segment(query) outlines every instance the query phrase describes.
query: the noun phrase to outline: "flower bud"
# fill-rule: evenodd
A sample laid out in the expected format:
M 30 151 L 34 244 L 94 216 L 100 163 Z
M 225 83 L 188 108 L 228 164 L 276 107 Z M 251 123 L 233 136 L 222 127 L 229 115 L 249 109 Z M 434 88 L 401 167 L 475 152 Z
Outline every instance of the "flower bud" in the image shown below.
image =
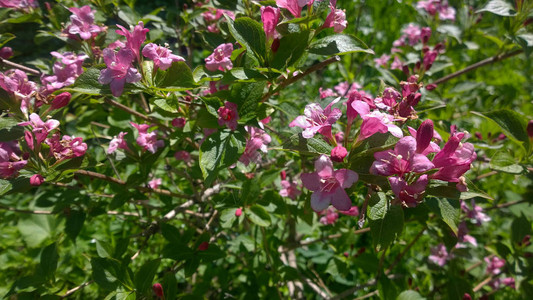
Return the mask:
M 163 298 L 164 296 L 163 288 L 161 284 L 159 283 L 154 283 L 152 287 L 153 292 L 155 293 L 158 298 Z
M 277 38 L 273 40 L 271 47 L 272 52 L 276 53 L 280 46 L 280 39 L 277 39 Z
M 235 212 L 235 215 L 236 217 L 240 217 L 242 214 L 242 208 L 237 208 Z
M 181 117 L 180 118 L 176 118 L 172 120 L 172 126 L 179 128 L 183 128 L 184 127 L 186 123 L 186 119 Z
M 429 84 L 425 87 L 426 89 L 426 90 L 430 91 L 435 89 L 437 86 L 438 85 L 431 83 L 433 84 Z
M 206 251 L 208 249 L 209 245 L 209 243 L 205 241 L 201 243 L 200 244 L 197 249 L 200 251 Z
M 69 102 L 71 98 L 71 94 L 68 92 L 63 92 L 55 97 L 52 101 L 51 105 L 51 109 L 58 109 L 63 107 L 67 105 Z
M 39 186 L 44 182 L 44 178 L 39 174 L 34 174 L 30 179 L 30 184 L 33 186 Z
M 422 153 L 429 145 L 433 137 L 434 131 L 434 125 L 431 119 L 423 121 L 417 131 L 416 137 L 417 147 L 416 152 L 418 153 Z
M 531 120 L 528 122 L 527 129 L 527 133 L 529 138 L 532 139 L 533 139 L 533 120 Z
M 0 50 L 0 58 L 4 59 L 8 59 L 13 56 L 13 52 L 11 47 L 2 47 Z
M 332 149 L 331 154 L 331 160 L 337 162 L 343 162 L 344 159 L 347 155 L 347 150 L 343 146 L 339 145 Z
M 282 170 L 280 173 L 281 178 L 282 180 L 286 180 L 286 171 Z
M 344 140 L 344 132 L 341 131 L 341 132 L 336 133 L 335 135 L 335 139 L 337 143 L 342 143 Z

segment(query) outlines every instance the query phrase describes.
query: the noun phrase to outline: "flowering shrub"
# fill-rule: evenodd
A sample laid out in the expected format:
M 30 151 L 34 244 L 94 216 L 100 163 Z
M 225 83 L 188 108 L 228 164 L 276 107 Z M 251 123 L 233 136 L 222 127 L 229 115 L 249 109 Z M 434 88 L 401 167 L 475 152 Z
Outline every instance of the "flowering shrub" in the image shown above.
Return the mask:
M 208 1 L 0 1 L 0 228 L 4 237 L 0 243 L 0 295 L 10 299 L 47 297 L 171 299 L 192 298 L 313 298 L 452 299 L 527 298 L 533 291 L 531 228 L 533 129 L 532 83 L 533 1 L 340 1 L 332 0 Z

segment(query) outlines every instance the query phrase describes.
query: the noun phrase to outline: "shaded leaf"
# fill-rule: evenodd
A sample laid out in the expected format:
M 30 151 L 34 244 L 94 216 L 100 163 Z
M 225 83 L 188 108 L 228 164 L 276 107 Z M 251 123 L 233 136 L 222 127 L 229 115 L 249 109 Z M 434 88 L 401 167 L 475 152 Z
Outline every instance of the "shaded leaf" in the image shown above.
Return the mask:
M 497 15 L 504 16 L 514 16 L 516 15 L 516 11 L 514 9 L 511 4 L 504 0 L 490 0 L 483 8 L 476 11 L 478 13 L 486 11 Z
M 359 39 L 352 35 L 340 34 L 331 35 L 314 42 L 310 44 L 309 52 L 315 54 L 331 56 L 333 55 L 353 53 L 358 52 L 362 52 L 370 54 L 374 54 L 374 51 L 370 49 Z
M 160 259 L 155 259 L 157 260 L 152 260 L 145 263 L 143 265 L 137 272 L 135 275 L 135 286 L 139 294 L 146 294 L 144 295 L 150 294 L 152 282 L 160 263 Z

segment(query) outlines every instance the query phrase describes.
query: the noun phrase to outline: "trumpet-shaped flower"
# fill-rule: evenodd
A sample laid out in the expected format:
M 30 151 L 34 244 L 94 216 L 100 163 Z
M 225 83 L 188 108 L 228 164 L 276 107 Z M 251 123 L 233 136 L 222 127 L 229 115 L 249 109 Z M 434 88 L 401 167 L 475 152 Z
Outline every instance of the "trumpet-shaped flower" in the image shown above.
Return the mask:
M 115 31 L 118 34 L 126 37 L 126 49 L 130 49 L 134 54 L 136 59 L 140 61 L 140 48 L 146 38 L 146 35 L 149 29 L 145 28 L 143 22 L 139 21 L 138 25 L 133 28 L 131 32 L 122 26 L 121 25 L 117 25 L 120 29 Z
M 308 104 L 305 108 L 304 115 L 299 116 L 292 121 L 289 125 L 289 127 L 299 127 L 304 129 L 301 135 L 305 138 L 312 138 L 316 133 L 320 133 L 331 141 L 333 139 L 331 130 L 334 123 L 341 117 L 342 113 L 339 108 L 333 108 L 331 107 L 341 99 L 337 98 L 323 109 L 319 104 L 315 103 Z
M 214 50 L 212 54 L 205 59 L 206 67 L 209 71 L 213 71 L 220 70 L 220 71 L 231 70 L 233 66 L 231 60 L 231 56 L 233 49 L 233 44 L 229 43 L 219 45 L 215 50 Z
M 272 39 L 275 37 L 276 33 L 276 26 L 279 20 L 280 14 L 280 9 L 269 6 L 262 6 L 261 9 L 261 19 L 263 23 L 263 28 L 265 32 L 267 39 Z
M 226 101 L 224 106 L 220 107 L 217 112 L 218 112 L 219 117 L 218 122 L 220 126 L 226 126 L 232 130 L 236 130 L 237 128 L 237 121 L 239 118 L 238 112 L 236 104 L 228 101 Z
M 124 138 L 124 136 L 128 133 L 126 132 L 120 132 L 118 136 L 114 136 L 112 140 L 111 139 L 107 153 L 109 154 L 113 153 L 118 149 L 128 150 L 129 149 L 126 141 Z
M 333 170 L 333 164 L 327 155 L 321 155 L 315 163 L 316 172 L 310 173 L 303 173 L 301 176 L 302 184 L 308 189 L 314 192 L 311 197 L 311 205 L 312 209 L 318 212 L 327 208 L 330 204 L 339 210 L 346 211 L 352 207 L 350 199 L 344 189 L 351 187 L 358 179 L 358 174 L 351 170 L 345 169 Z
M 123 91 L 125 83 L 132 83 L 140 80 L 141 76 L 137 70 L 131 66 L 134 58 L 134 54 L 130 49 L 126 48 L 122 49 L 117 52 L 108 48 L 103 51 L 104 60 L 107 66 L 108 67 L 100 72 L 99 82 L 102 84 L 110 84 L 110 88 L 113 96 L 117 97 L 121 95 Z
M 95 35 L 103 31 L 105 31 L 105 27 L 101 27 L 94 24 L 94 11 L 91 10 L 90 6 L 86 5 L 80 8 L 74 7 L 68 9 L 73 13 L 70 17 L 71 24 L 65 28 L 65 32 L 71 36 L 69 37 L 75 38 L 77 34 L 81 39 L 86 40 L 91 39 Z
M 58 127 L 60 123 L 57 120 L 51 119 L 45 122 L 42 121 L 39 115 L 32 113 L 29 117 L 29 121 L 20 123 L 17 125 L 24 126 L 30 126 L 33 128 L 32 131 L 35 136 L 37 143 L 43 142 L 47 137 L 50 132 Z
M 162 70 L 166 70 L 171 66 L 174 61 L 185 61 L 183 57 L 172 54 L 172 53 L 168 48 L 164 47 L 151 43 L 149 43 L 143 48 L 142 52 L 143 56 L 153 60 L 156 67 Z
M 161 140 L 157 140 L 157 131 L 153 131 L 148 133 L 148 129 L 153 126 L 146 124 L 138 124 L 131 122 L 129 123 L 138 130 L 139 137 L 136 140 L 139 145 L 150 152 L 153 153 L 157 152 L 158 148 L 163 147 L 165 143 Z
M 403 137 L 402 131 L 398 126 L 393 123 L 394 117 L 386 113 L 381 112 L 377 110 L 370 111 L 370 107 L 367 103 L 363 101 L 356 100 L 351 103 L 352 108 L 362 117 L 363 121 L 358 139 L 359 140 L 363 140 L 369 137 L 378 132 L 383 133 L 390 132 L 394 136 L 399 138 Z

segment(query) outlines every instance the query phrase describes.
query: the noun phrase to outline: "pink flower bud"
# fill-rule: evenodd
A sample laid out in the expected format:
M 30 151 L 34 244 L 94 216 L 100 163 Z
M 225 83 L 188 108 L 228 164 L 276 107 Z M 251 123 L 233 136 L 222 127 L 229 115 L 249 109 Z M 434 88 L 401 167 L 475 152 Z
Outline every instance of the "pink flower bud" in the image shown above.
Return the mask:
M 429 84 L 425 87 L 426 89 L 426 90 L 430 91 L 435 89 L 437 86 L 438 85 L 431 83 L 433 84 Z
M 162 298 L 164 297 L 164 294 L 162 285 L 159 283 L 154 283 L 152 287 L 153 292 L 155 293 L 157 297 Z
M 482 140 L 483 140 L 483 137 L 481 133 L 479 132 L 475 132 L 475 134 L 474 134 L 477 139 Z
M 58 109 L 68 105 L 69 102 L 71 98 L 71 94 L 68 92 L 63 92 L 55 97 L 52 101 L 51 105 L 51 109 Z
M 344 252 L 343 254 L 345 257 L 349 257 L 349 253 L 348 252 Z
M 344 140 L 344 134 L 343 132 L 339 132 L 335 134 L 335 139 L 337 143 L 342 143 Z
M 416 140 L 417 143 L 417 147 L 416 152 L 418 153 L 422 153 L 429 145 L 433 137 L 434 131 L 434 126 L 432 120 L 428 119 L 421 124 L 417 131 Z
M 24 133 L 25 140 L 28 146 L 31 150 L 34 150 L 34 140 L 33 136 L 31 132 L 26 130 Z
M 242 214 L 242 208 L 237 208 L 235 212 L 235 215 L 236 217 L 240 217 Z
M 2 47 L 0 50 L 0 58 L 5 59 L 9 59 L 12 55 L 13 57 L 13 52 L 11 47 Z
M 286 170 L 285 172 L 284 170 L 280 172 L 280 175 L 282 180 L 286 180 Z
M 181 117 L 180 118 L 176 118 L 172 120 L 172 126 L 179 128 L 183 128 L 184 127 L 186 123 L 186 119 Z
M 527 129 L 527 133 L 529 138 L 532 139 L 533 137 L 533 120 L 531 120 L 528 122 Z
M 462 299 L 465 300 L 472 300 L 472 296 L 471 298 L 470 294 L 466 293 L 464 294 Z
M 273 38 L 276 32 L 276 26 L 279 20 L 280 14 L 280 9 L 269 6 L 262 6 L 261 9 L 261 19 L 263 23 L 263 28 L 265 32 L 267 39 L 269 39 Z
M 201 243 L 200 244 L 197 249 L 200 251 L 206 251 L 208 249 L 209 245 L 209 243 L 205 241 Z
M 339 145 L 332 149 L 331 154 L 331 160 L 332 160 L 336 162 L 343 162 L 344 158 L 347 156 L 347 150 L 343 146 Z
M 34 174 L 30 179 L 30 184 L 33 186 L 39 186 L 44 182 L 44 178 L 39 174 Z

